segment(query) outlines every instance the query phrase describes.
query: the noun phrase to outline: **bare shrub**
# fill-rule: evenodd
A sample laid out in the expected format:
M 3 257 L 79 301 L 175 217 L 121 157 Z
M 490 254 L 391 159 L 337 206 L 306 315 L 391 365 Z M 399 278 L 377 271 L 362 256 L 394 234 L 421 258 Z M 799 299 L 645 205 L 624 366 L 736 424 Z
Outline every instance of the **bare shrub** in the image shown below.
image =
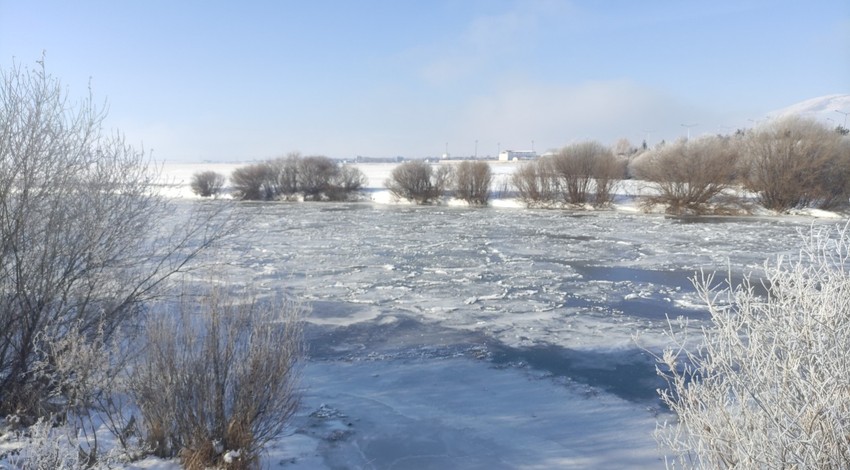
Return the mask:
M 225 183 L 225 177 L 217 172 L 211 171 L 196 172 L 192 178 L 190 184 L 193 193 L 202 197 L 210 197 L 217 196 L 223 188 Z
M 299 153 L 290 153 L 285 157 L 272 160 L 268 163 L 272 168 L 271 172 L 275 175 L 273 190 L 275 197 L 279 197 L 285 199 L 291 199 L 299 193 L 299 169 L 301 157 Z
M 647 197 L 648 204 L 664 204 L 668 212 L 677 214 L 684 213 L 702 214 L 710 210 L 712 204 L 717 204 L 721 202 L 719 198 L 724 192 L 733 187 L 737 175 L 738 149 L 728 138 L 715 137 L 711 136 L 689 141 L 681 140 L 661 146 L 644 153 L 633 162 L 632 171 L 635 176 L 653 183 L 659 194 Z M 735 203 L 726 199 L 725 204 Z
M 298 187 L 305 200 L 321 200 L 323 196 L 330 190 L 332 183 L 337 177 L 339 170 L 339 166 L 337 162 L 325 156 L 309 156 L 300 160 L 298 166 Z
M 836 202 L 845 200 L 848 194 L 846 181 L 850 176 L 850 166 L 847 155 L 842 150 L 842 136 L 816 121 L 797 117 L 789 117 L 771 123 L 747 134 L 743 140 L 744 152 L 744 183 L 746 188 L 756 193 L 761 204 L 766 208 L 779 211 L 808 206 L 832 207 Z
M 559 184 L 550 162 L 548 159 L 541 159 L 524 163 L 515 170 L 511 177 L 511 183 L 516 189 L 519 199 L 528 206 L 543 205 L 548 205 L 554 203 L 558 193 Z
M 710 278 L 694 283 L 711 314 L 712 325 L 701 329 L 690 339 L 691 328 L 670 327 L 674 345 L 665 350 L 659 361 L 660 372 L 668 381 L 669 388 L 660 396 L 676 415 L 676 421 L 661 423 L 657 437 L 674 455 L 676 468 L 850 468 L 850 453 L 848 449 L 850 397 L 846 390 L 850 367 L 845 346 L 850 340 L 850 318 L 847 314 L 850 297 L 850 234 L 846 226 L 836 232 L 813 230 L 795 261 L 779 261 L 766 267 L 767 297 L 758 296 L 749 282 L 721 291 L 712 291 Z
M 299 195 L 306 201 L 320 201 L 324 200 L 337 201 L 347 200 L 367 183 L 366 177 L 357 168 L 342 166 L 339 162 L 324 156 L 301 157 L 297 152 L 282 158 L 274 159 L 236 169 L 231 177 L 235 196 L 244 200 L 257 200 L 266 201 L 282 199 L 289 200 Z
M 452 180 L 452 172 L 449 166 L 439 166 L 435 171 L 426 161 L 407 161 L 394 168 L 389 179 L 384 184 L 396 198 L 403 198 L 421 204 L 427 204 L 443 197 Z
M 607 155 L 603 154 L 596 159 L 594 183 L 595 187 L 593 203 L 597 206 L 602 206 L 609 205 L 614 202 L 615 192 L 621 181 L 625 178 L 627 173 L 628 159 L 622 158 L 612 155 Z
M 605 205 L 612 201 L 614 185 L 624 176 L 624 167 L 615 157 L 610 149 L 595 141 L 589 141 L 570 145 L 564 148 L 556 155 L 551 158 L 551 167 L 559 179 L 559 186 L 564 202 L 571 204 L 580 205 L 592 202 L 597 205 Z
M 144 303 L 161 292 L 160 287 L 175 273 L 181 271 L 198 253 L 222 235 L 222 216 L 227 204 L 196 204 L 170 234 L 159 222 L 175 210 L 167 201 L 150 190 L 156 174 L 150 170 L 145 154 L 132 149 L 120 134 L 107 135 L 101 130 L 105 114 L 94 106 L 91 96 L 73 105 L 60 82 L 46 72 L 43 62 L 34 70 L 17 67 L 0 71 L 0 222 L 0 415 L 15 413 L 36 417 L 62 413 L 68 402 L 76 399 L 61 376 L 60 353 L 56 351 L 63 338 L 75 336 L 88 345 L 97 340 L 108 344 L 121 327 L 132 327 Z
M 493 176 L 492 171 L 488 163 L 481 161 L 463 161 L 457 167 L 455 171 L 454 185 L 455 189 L 455 197 L 463 200 L 470 204 L 477 205 L 487 205 L 490 197 L 490 188 Z
M 158 456 L 178 456 L 188 469 L 201 469 L 222 464 L 226 456 L 239 455 L 239 459 L 227 468 L 250 468 L 256 465 L 259 451 L 283 431 L 299 402 L 297 387 L 299 364 L 303 354 L 299 309 L 292 304 L 261 301 L 244 292 L 229 295 L 218 289 L 205 293 L 200 299 L 186 296 L 176 312 L 154 312 L 147 327 L 147 347 L 134 369 L 132 391 L 141 413 L 149 443 Z
M 342 201 L 350 199 L 352 195 L 362 190 L 368 183 L 368 178 L 357 168 L 352 166 L 342 165 L 338 170 L 331 180 L 326 196 L 330 201 Z
M 230 178 L 234 197 L 244 200 L 266 201 L 275 199 L 278 195 L 277 189 L 277 180 L 278 174 L 274 165 L 269 162 L 262 162 L 237 168 L 233 171 Z

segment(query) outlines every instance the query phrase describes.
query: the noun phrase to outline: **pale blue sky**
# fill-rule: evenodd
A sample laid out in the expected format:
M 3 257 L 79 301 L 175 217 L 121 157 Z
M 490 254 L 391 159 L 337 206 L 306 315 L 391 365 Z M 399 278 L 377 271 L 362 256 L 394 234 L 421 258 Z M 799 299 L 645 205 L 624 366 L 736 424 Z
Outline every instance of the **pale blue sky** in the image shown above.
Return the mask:
M 648 134 L 650 143 L 685 135 L 683 124 L 696 124 L 691 134 L 726 132 L 788 105 L 819 96 L 850 93 L 850 4 L 847 0 L 657 1 L 403 0 L 223 2 L 205 1 L 0 1 L 0 66 L 7 69 L 13 61 L 32 66 L 45 50 L 48 68 L 77 96 L 85 94 L 89 77 L 95 96 L 110 102 L 109 126 L 122 130 L 131 142 L 152 151 L 158 161 L 231 161 L 275 157 L 291 151 L 342 158 L 358 155 L 423 157 L 440 155 L 447 144 L 451 155 L 473 155 L 478 140 L 478 155 L 495 155 L 498 148 L 544 150 L 591 138 L 609 144 L 624 136 L 638 145 Z

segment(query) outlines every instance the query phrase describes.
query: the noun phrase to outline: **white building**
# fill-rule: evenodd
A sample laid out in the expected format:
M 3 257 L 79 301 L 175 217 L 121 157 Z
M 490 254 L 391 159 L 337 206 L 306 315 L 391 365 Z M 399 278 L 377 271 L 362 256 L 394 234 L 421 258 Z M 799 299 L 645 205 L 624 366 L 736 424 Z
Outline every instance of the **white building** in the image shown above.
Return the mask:
M 498 160 L 501 161 L 506 161 L 529 160 L 534 159 L 538 156 L 536 152 L 532 150 L 532 151 L 525 150 L 521 151 L 509 150 L 504 150 L 499 153 Z

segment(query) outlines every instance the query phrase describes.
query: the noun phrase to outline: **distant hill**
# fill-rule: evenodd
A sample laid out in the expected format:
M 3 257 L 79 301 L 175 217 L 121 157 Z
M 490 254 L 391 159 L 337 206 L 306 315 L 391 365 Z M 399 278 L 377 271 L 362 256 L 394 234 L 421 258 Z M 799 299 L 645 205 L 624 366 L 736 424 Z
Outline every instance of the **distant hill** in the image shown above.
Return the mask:
M 768 114 L 775 118 L 791 115 L 799 115 L 803 117 L 812 118 L 822 122 L 828 123 L 831 127 L 837 125 L 844 125 L 845 121 L 845 116 L 835 111 L 850 112 L 850 94 L 835 94 L 814 98 L 800 102 Z M 848 125 L 850 127 L 850 118 L 847 119 Z

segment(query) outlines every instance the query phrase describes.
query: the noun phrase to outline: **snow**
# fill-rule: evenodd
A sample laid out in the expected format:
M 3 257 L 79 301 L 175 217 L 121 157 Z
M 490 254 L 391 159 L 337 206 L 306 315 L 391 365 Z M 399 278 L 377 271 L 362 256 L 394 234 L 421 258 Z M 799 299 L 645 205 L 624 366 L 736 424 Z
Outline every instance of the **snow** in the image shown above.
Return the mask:
M 773 117 L 783 117 L 796 115 L 808 118 L 812 118 L 825 123 L 828 117 L 833 120 L 829 127 L 833 127 L 844 124 L 845 116 L 835 111 L 850 112 L 850 94 L 835 94 L 809 99 L 767 114 Z

